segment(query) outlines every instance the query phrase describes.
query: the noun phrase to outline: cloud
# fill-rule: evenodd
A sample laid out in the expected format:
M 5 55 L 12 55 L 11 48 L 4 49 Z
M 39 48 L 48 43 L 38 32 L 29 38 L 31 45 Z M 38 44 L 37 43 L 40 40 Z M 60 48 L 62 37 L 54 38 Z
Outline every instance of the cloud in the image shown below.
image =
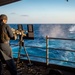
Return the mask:
M 28 17 L 28 15 L 22 15 L 20 16 L 27 17 Z
M 10 14 L 22 16 L 24 17 L 28 17 L 28 15 L 21 15 L 17 13 L 14 12 L 10 13 Z
M 9 13 L 12 14 L 16 14 L 14 11 L 13 13 Z

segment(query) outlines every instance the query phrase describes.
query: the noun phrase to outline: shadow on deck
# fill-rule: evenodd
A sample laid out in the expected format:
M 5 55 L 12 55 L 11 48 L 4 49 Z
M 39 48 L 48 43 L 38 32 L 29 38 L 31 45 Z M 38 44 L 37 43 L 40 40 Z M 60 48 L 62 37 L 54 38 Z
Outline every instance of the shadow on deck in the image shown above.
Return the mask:
M 75 75 L 74 72 L 75 72 L 75 68 L 68 67 L 62 66 L 51 64 L 48 65 L 48 66 L 44 63 L 40 62 L 32 61 L 32 65 L 28 64 L 28 61 L 26 60 L 21 60 L 19 64 L 17 66 L 18 75 Z M 10 75 L 10 74 L 7 68 L 6 67 L 5 63 L 3 66 L 3 72 L 2 70 L 3 75 Z M 16 59 L 15 62 L 16 64 Z

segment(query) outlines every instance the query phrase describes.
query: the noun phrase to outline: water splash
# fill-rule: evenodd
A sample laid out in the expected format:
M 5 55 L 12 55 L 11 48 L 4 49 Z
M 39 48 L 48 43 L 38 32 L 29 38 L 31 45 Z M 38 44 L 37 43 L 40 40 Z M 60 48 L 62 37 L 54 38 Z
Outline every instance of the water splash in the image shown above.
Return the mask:
M 51 37 L 65 37 L 66 35 L 65 31 L 64 30 L 61 25 L 41 25 L 39 29 L 40 34 L 44 37 L 48 36 Z
M 73 27 L 72 25 L 69 29 L 70 33 L 75 33 L 75 24 Z

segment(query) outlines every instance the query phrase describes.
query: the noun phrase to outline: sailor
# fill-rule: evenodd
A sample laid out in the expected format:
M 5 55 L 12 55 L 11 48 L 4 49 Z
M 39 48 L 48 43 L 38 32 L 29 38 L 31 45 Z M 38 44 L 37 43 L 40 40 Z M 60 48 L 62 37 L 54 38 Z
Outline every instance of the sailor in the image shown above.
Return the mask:
M 5 23 L 7 23 L 7 19 L 8 19 L 6 15 L 5 14 L 1 14 L 3 15 L 0 15 L 0 27 L 2 25 L 6 26 L 4 28 L 5 33 L 6 32 L 10 39 L 8 40 L 9 41 L 3 42 L 0 40 L 0 75 L 1 75 L 1 71 L 2 67 L 1 69 L 1 63 L 5 62 L 11 75 L 17 75 L 16 63 L 15 65 L 14 60 L 12 56 L 12 50 L 9 44 L 9 42 L 11 38 L 15 37 L 14 36 L 12 31 L 9 25 L 7 24 Z M 0 33 L 0 35 L 1 35 L 1 34 Z

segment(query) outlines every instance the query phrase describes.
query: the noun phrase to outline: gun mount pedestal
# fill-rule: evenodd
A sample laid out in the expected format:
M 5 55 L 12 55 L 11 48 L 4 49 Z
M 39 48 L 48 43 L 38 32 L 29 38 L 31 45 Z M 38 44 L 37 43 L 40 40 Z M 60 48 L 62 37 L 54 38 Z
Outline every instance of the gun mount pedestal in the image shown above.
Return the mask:
M 20 56 L 22 48 L 24 49 L 24 53 L 25 52 L 30 65 L 32 65 L 28 54 L 25 47 L 23 37 L 21 34 L 19 37 L 20 38 L 19 43 L 19 47 L 18 56 L 17 63 L 21 62 L 20 61 L 20 57 L 21 55 Z

